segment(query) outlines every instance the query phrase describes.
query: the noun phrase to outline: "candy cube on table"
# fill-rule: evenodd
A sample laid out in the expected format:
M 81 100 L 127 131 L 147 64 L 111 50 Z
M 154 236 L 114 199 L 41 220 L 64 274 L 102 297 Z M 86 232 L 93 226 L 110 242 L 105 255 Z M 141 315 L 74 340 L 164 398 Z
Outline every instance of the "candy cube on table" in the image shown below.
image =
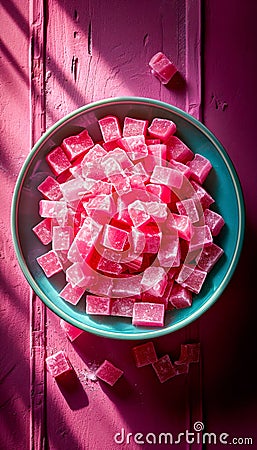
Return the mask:
M 131 118 L 129 117 L 125 117 L 124 121 L 123 132 L 123 137 L 126 137 L 139 135 L 143 135 L 145 136 L 147 132 L 148 121 L 147 120 L 143 120 Z
M 205 224 L 209 227 L 211 232 L 213 236 L 217 236 L 221 230 L 224 225 L 225 222 L 222 216 L 216 212 L 211 210 L 207 208 L 204 212 L 204 216 Z
M 58 200 L 62 197 L 62 193 L 60 187 L 60 185 L 53 177 L 49 176 L 38 186 L 38 189 L 44 196 L 46 198 L 49 200 Z
M 61 147 L 57 147 L 50 151 L 47 156 L 46 160 L 52 171 L 55 175 L 60 175 L 72 166 L 70 161 Z
M 192 302 L 192 292 L 190 291 L 186 288 L 182 286 L 177 283 L 174 283 L 173 286 L 169 299 L 170 304 L 177 309 L 187 308 L 187 307 L 191 306 Z
M 109 361 L 105 360 L 100 366 L 95 373 L 97 377 L 111 386 L 113 386 L 123 374 L 124 372 L 115 366 Z
M 212 243 L 212 244 L 206 247 L 204 247 L 201 253 L 200 258 L 197 265 L 199 269 L 200 269 L 207 272 L 208 273 L 213 268 L 216 263 L 224 253 L 224 250 L 214 243 Z
M 167 159 L 168 161 L 173 160 L 184 163 L 184 164 L 193 159 L 194 155 L 194 153 L 187 147 L 185 143 L 180 140 L 177 136 L 172 135 L 168 140 L 166 143 L 167 151 Z
M 86 289 L 82 287 L 77 286 L 71 287 L 73 286 L 69 283 L 68 282 L 60 292 L 58 295 L 66 301 L 74 305 L 76 305 L 79 301 L 84 293 Z
M 151 69 L 151 73 L 155 76 L 160 80 L 162 84 L 167 84 L 171 79 L 177 71 L 177 69 L 173 62 L 171 62 L 169 58 L 163 53 L 162 52 L 158 52 L 153 56 L 149 62 L 149 65 Z
M 47 245 L 52 241 L 52 220 L 49 218 L 45 218 L 32 228 L 32 230 L 36 235 L 41 242 L 42 244 Z
M 91 295 L 87 295 L 86 298 L 86 313 L 88 314 L 101 315 L 110 315 L 111 300 L 110 297 L 103 297 Z
M 157 357 L 154 345 L 152 341 L 150 341 L 143 344 L 133 347 L 132 349 L 136 365 L 136 367 L 141 367 L 152 364 L 156 362 L 158 358 Z
M 168 354 L 166 354 L 153 363 L 152 366 L 160 382 L 162 383 L 170 379 L 176 375 L 176 368 L 174 367 Z
M 176 362 L 181 364 L 184 363 L 198 363 L 200 359 L 200 343 L 191 343 L 189 344 L 181 344 L 180 356 L 178 361 Z
M 185 362 L 174 361 L 174 366 L 176 370 L 176 375 L 185 374 L 187 374 L 189 371 L 189 363 Z
M 117 117 L 113 116 L 106 116 L 98 121 L 102 135 L 104 142 L 109 142 L 115 140 L 116 140 L 122 137 L 119 121 Z
M 67 356 L 64 351 L 60 351 L 46 358 L 46 366 L 48 371 L 51 375 L 53 377 L 59 381 L 64 378 L 72 372 L 74 371 L 74 370 Z
M 67 336 L 71 342 L 75 341 L 83 332 L 84 331 L 70 324 L 62 319 L 60 321 L 60 325 L 61 327 L 65 332 Z
M 172 135 L 176 132 L 176 124 L 170 120 L 166 119 L 158 118 L 154 118 L 151 123 L 151 124 L 148 128 L 148 132 L 150 136 L 154 138 L 158 138 L 163 142 L 165 143 L 170 137 Z
M 164 304 L 160 303 L 136 302 L 133 309 L 132 324 L 137 326 L 141 326 L 160 327 L 164 325 L 164 318 L 165 308 Z
M 208 159 L 201 155 L 196 153 L 193 159 L 187 163 L 191 170 L 192 171 L 191 178 L 200 184 L 203 184 L 212 167 L 211 163 Z
M 68 158 L 71 162 L 76 158 L 86 153 L 90 148 L 94 146 L 94 143 L 87 130 L 83 130 L 82 132 L 76 135 L 70 136 L 64 139 L 61 146 L 62 148 L 65 152 Z
M 62 265 L 59 259 L 57 254 L 54 250 L 50 250 L 50 251 L 38 257 L 37 260 L 38 263 L 48 278 L 62 271 L 63 269 Z

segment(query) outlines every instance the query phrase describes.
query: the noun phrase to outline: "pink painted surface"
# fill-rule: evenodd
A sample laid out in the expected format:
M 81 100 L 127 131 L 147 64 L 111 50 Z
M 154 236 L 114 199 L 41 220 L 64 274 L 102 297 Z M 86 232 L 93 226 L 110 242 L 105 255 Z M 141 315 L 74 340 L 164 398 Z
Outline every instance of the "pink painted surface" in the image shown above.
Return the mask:
M 208 432 L 227 432 L 232 437 L 251 437 L 256 440 L 256 382 L 249 367 L 255 351 L 256 328 L 254 322 L 256 308 L 252 293 L 253 266 L 249 268 L 249 260 L 254 260 L 256 249 L 256 185 L 254 168 L 256 163 L 254 110 L 256 102 L 255 84 L 257 73 L 254 42 L 254 18 L 257 12 L 253 4 L 242 12 L 234 6 L 235 2 L 205 1 L 202 10 L 202 28 L 199 20 L 200 2 L 187 0 L 124 2 L 116 0 L 104 1 L 3 0 L 1 14 L 1 63 L 0 75 L 2 95 L 0 101 L 1 120 L 0 199 L 1 203 L 0 280 L 1 312 L 0 405 L 1 409 L 0 448 L 4 450 L 24 449 L 79 450 L 128 448 L 134 450 L 143 446 L 134 442 L 115 444 L 114 435 L 124 429 L 126 433 L 148 433 L 193 431 L 194 422 L 202 420 Z M 49 311 L 30 290 L 16 262 L 11 240 L 9 219 L 12 194 L 18 173 L 31 146 L 48 126 L 74 109 L 86 103 L 103 98 L 123 95 L 136 95 L 160 99 L 176 105 L 201 118 L 201 106 L 204 121 L 224 144 L 239 174 L 244 192 L 247 211 L 247 229 L 244 249 L 236 274 L 220 300 L 200 319 L 184 329 L 154 341 L 158 356 L 169 354 L 174 360 L 178 359 L 181 343 L 200 340 L 202 349 L 201 365 L 191 365 L 188 376 L 181 375 L 161 385 L 151 367 L 135 368 L 132 350 L 136 342 L 113 341 L 84 333 L 72 344 L 59 325 L 59 318 Z M 79 378 L 71 390 L 55 382 L 45 370 L 44 358 L 60 350 L 66 351 Z M 179 70 L 169 86 L 164 86 L 149 72 L 148 61 L 158 51 L 162 51 L 172 58 Z M 125 372 L 114 387 L 87 378 L 88 369 L 93 369 L 106 359 Z M 184 450 L 202 448 L 200 444 L 184 444 L 175 446 Z M 203 48 L 202 77 L 200 54 Z M 143 448 L 154 448 L 149 442 Z M 215 448 L 224 448 L 218 443 Z

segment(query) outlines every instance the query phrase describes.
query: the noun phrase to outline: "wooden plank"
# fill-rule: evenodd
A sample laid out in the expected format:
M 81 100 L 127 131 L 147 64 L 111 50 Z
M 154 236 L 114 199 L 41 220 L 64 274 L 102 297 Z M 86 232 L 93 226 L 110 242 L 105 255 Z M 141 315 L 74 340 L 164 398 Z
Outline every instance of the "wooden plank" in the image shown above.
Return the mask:
M 46 315 L 46 308 L 42 301 L 35 294 L 31 289 L 30 294 L 30 317 L 31 337 L 30 341 L 31 355 L 30 373 L 31 395 L 30 434 L 30 450 L 42 450 L 46 448 L 46 419 L 45 415 L 46 411 L 45 404 L 45 359 L 46 353 L 45 349 L 46 337 L 45 329 Z M 45 0 L 32 0 L 30 6 L 30 98 L 31 148 L 45 130 L 45 29 Z
M 1 26 L 0 31 L 0 85 L 1 89 L 0 104 L 0 188 L 0 297 L 1 301 L 0 308 L 1 317 L 0 336 L 0 448 L 4 450 L 23 448 L 29 448 L 29 343 L 29 303 L 28 286 L 18 265 L 13 248 L 10 225 L 10 208 L 14 185 L 30 145 L 29 138 L 29 85 L 28 54 L 29 44 L 28 7 L 27 3 L 16 0 L 2 0 L 0 7 Z

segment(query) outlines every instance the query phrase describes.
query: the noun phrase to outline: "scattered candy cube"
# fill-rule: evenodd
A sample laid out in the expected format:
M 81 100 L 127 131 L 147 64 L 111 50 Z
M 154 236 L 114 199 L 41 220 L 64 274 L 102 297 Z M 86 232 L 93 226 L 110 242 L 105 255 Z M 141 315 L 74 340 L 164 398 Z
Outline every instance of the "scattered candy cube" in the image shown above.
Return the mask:
M 151 69 L 152 74 L 158 78 L 161 82 L 163 84 L 167 84 L 171 79 L 177 71 L 176 67 L 163 52 L 158 52 L 153 56 L 149 62 L 149 65 Z
M 157 357 L 154 345 L 152 341 L 142 344 L 137 346 L 132 349 L 135 360 L 136 365 L 137 367 L 141 367 L 155 363 L 157 361 Z
M 46 358 L 46 366 L 48 371 L 51 375 L 53 377 L 57 379 L 58 379 L 58 381 L 74 370 L 67 356 L 64 351 L 60 351 Z
M 170 358 L 168 354 L 166 354 L 153 363 L 152 366 L 160 382 L 163 383 L 168 380 L 175 376 L 177 374 L 176 369 L 173 365 Z
M 107 360 L 105 360 L 98 369 L 97 368 L 96 375 L 97 377 L 111 386 L 113 386 L 123 374 L 123 371 L 118 368 L 112 364 L 112 363 Z
M 61 319 L 60 321 L 60 325 L 61 327 L 65 332 L 70 341 L 73 342 L 83 333 L 83 330 L 80 329 Z

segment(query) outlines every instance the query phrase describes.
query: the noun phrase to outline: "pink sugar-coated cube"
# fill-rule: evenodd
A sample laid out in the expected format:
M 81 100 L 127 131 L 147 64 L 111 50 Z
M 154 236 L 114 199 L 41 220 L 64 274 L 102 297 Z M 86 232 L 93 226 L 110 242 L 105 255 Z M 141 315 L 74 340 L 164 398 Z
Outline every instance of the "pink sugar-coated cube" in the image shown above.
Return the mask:
M 67 206 L 65 201 L 58 201 L 44 200 L 40 200 L 39 205 L 39 213 L 41 217 L 52 218 L 58 218 L 66 216 L 67 212 Z
M 66 202 L 71 203 L 74 201 L 79 200 L 81 199 L 81 195 L 86 191 L 86 185 L 83 179 L 81 178 L 76 178 L 71 180 L 70 180 L 60 185 L 60 188 L 63 196 Z
M 154 254 L 158 252 L 160 247 L 162 234 L 156 226 L 151 226 L 150 223 L 148 227 L 147 225 L 143 230 L 145 239 L 145 243 L 144 252 L 147 253 Z
M 208 272 L 206 273 L 210 272 L 213 267 L 223 254 L 224 250 L 214 243 L 211 244 L 211 245 L 204 247 L 201 253 L 200 258 L 198 261 L 198 268 L 202 270 Z
M 133 203 L 129 204 L 128 208 L 128 212 L 134 226 L 138 227 L 150 221 L 150 216 L 147 212 L 145 208 L 145 203 L 140 200 L 135 200 Z
M 49 152 L 47 156 L 46 155 L 46 160 L 52 171 L 55 175 L 59 175 L 61 174 L 71 167 L 71 163 L 67 157 L 65 153 L 61 147 L 56 147 L 56 148 Z
M 88 201 L 83 203 L 83 205 L 88 215 L 89 216 L 97 222 L 100 223 L 104 223 L 108 222 L 110 218 L 114 215 L 116 209 L 114 201 L 112 195 L 98 195 L 93 198 L 92 198 Z
M 71 265 L 71 266 L 67 268 L 66 273 L 66 278 L 67 282 L 71 284 L 72 287 L 90 287 L 94 279 L 92 271 L 87 264 L 84 264 L 77 262 Z
M 177 71 L 177 69 L 173 62 L 162 52 L 158 52 L 153 56 L 149 62 L 149 65 L 151 69 L 152 74 L 160 80 L 162 84 L 167 84 L 171 79 Z
M 76 135 L 70 136 L 64 139 L 61 146 L 62 148 L 65 152 L 69 160 L 72 161 L 79 156 L 86 153 L 88 150 L 94 146 L 94 143 L 87 130 L 83 130 L 83 131 Z
M 104 165 L 106 161 L 110 158 L 113 158 L 113 160 L 117 161 L 117 162 L 123 170 L 128 169 L 132 169 L 134 168 L 134 164 L 133 163 L 128 156 L 128 155 L 125 150 L 124 150 L 120 148 L 116 148 L 111 151 L 108 152 L 107 155 L 102 158 L 102 165 Z
M 163 267 L 158 267 L 150 266 L 144 271 L 143 276 L 141 281 L 142 291 L 147 291 L 149 295 L 150 294 L 157 297 L 161 297 L 163 294 L 166 288 L 167 284 L 167 275 Z
M 203 209 L 204 210 L 214 203 L 214 199 L 211 196 L 203 187 L 193 180 L 191 180 L 191 185 L 194 189 L 195 192 L 193 198 L 197 198 L 200 202 Z
M 149 135 L 152 137 L 161 139 L 161 141 L 165 143 L 169 138 L 172 135 L 176 132 L 176 124 L 170 120 L 166 119 L 158 118 L 154 118 L 151 123 L 151 124 L 148 128 Z
M 60 321 L 60 325 L 62 329 L 63 329 L 67 336 L 70 341 L 73 342 L 83 333 L 84 333 L 83 330 L 80 329 L 70 324 L 62 319 Z
M 82 262 L 88 255 L 92 247 L 99 235 L 102 229 L 102 225 L 95 223 L 90 217 L 86 217 L 84 221 L 82 226 L 76 235 L 73 241 L 68 253 L 68 257 L 71 262 Z
M 129 180 L 131 189 L 132 190 L 142 189 L 145 190 L 145 186 L 142 175 L 140 174 L 133 174 L 129 176 Z
M 201 155 L 196 153 L 193 159 L 187 163 L 191 170 L 192 171 L 191 178 L 200 184 L 203 184 L 212 167 L 211 163 L 208 159 Z
M 185 362 L 181 363 L 179 361 L 175 361 L 174 364 L 174 366 L 176 370 L 176 375 L 187 374 L 188 374 L 189 370 L 189 363 Z
M 124 121 L 123 132 L 123 137 L 126 137 L 139 135 L 143 135 L 145 136 L 147 132 L 148 122 L 147 120 L 136 119 L 128 117 L 125 117 Z
M 170 358 L 168 354 L 166 354 L 153 363 L 152 366 L 160 382 L 163 383 L 172 378 L 176 375 L 176 369 L 172 363 Z
M 113 278 L 112 295 L 110 295 L 114 298 L 120 298 L 129 297 L 140 296 L 141 292 L 141 278 L 142 277 L 133 275 L 133 276 L 129 275 L 127 276 L 124 274 L 122 278 Z
M 62 192 L 61 192 L 59 183 L 53 178 L 49 175 L 38 187 L 38 189 L 44 196 L 46 198 L 49 200 L 59 200 L 62 196 Z
M 145 169 L 149 172 L 152 172 L 155 166 L 156 165 L 160 166 L 164 166 L 166 163 L 166 145 L 164 144 L 152 144 L 154 145 L 149 145 L 147 146 L 148 150 L 148 155 L 144 160 L 144 165 Z
M 84 179 L 99 180 L 106 181 L 106 177 L 103 166 L 102 165 L 102 158 L 104 157 L 99 157 L 93 161 L 83 165 L 82 168 L 82 175 Z
M 115 366 L 110 362 L 106 359 L 97 370 L 96 372 L 96 376 L 111 386 L 113 386 L 123 374 L 124 372 Z
M 205 223 L 209 228 L 213 236 L 217 236 L 221 230 L 224 225 L 225 222 L 222 216 L 216 212 L 209 209 L 206 209 L 204 212 L 204 217 Z
M 88 314 L 101 315 L 110 315 L 110 309 L 111 301 L 110 297 L 104 297 L 91 295 L 87 295 L 86 298 L 86 313 Z
M 55 250 L 59 260 L 62 266 L 64 272 L 66 272 L 67 268 L 71 265 L 71 263 L 68 259 L 68 251 L 66 250 Z
M 121 138 L 121 131 L 119 121 L 117 117 L 113 116 L 106 116 L 98 121 L 103 138 L 104 142 L 108 142 Z
M 45 218 L 32 228 L 32 230 L 36 235 L 41 242 L 42 244 L 47 245 L 52 241 L 52 220 L 49 218 Z
M 179 237 L 186 240 L 186 241 L 190 241 L 190 240 L 192 236 L 192 224 L 188 216 L 186 215 L 179 215 L 174 213 L 172 216 L 173 221 L 172 222 L 172 226 L 177 232 Z
M 160 184 L 148 183 L 150 184 L 146 184 L 146 190 L 153 195 L 151 195 L 151 199 L 152 197 L 157 201 L 161 201 L 167 204 L 169 204 L 171 200 L 171 190 L 166 186 Z
M 169 301 L 174 308 L 179 309 L 185 308 L 191 306 L 192 302 L 192 292 L 177 283 L 174 283 L 173 286 L 170 297 L 169 296 Z
M 139 162 L 135 164 L 134 165 L 132 174 L 136 174 L 141 175 L 143 183 L 144 182 L 149 182 L 149 175 L 146 171 L 142 162 Z
M 103 257 L 102 256 L 97 266 L 97 269 L 105 273 L 107 273 L 111 275 L 118 275 L 122 272 L 123 268 L 123 267 L 120 263 L 113 261 L 111 261 Z
M 112 192 L 112 184 L 108 182 L 103 182 L 105 181 L 97 180 L 99 181 L 95 181 L 95 182 L 91 188 L 91 191 L 94 196 L 101 195 L 110 195 Z
M 164 324 L 165 305 L 161 303 L 136 302 L 135 302 L 133 310 L 132 323 L 133 325 L 138 326 L 162 327 Z
M 132 317 L 133 313 L 133 307 L 136 300 L 136 298 L 132 297 L 125 297 L 123 298 L 115 298 L 111 299 L 111 302 L 110 315 L 114 316 L 127 317 Z
M 53 377 L 58 379 L 64 377 L 68 374 L 74 370 L 70 362 L 68 357 L 63 350 L 60 351 L 46 358 L 46 366 L 48 371 L 51 375 Z
M 205 246 L 212 244 L 213 240 L 210 229 L 207 224 L 202 226 L 193 226 L 192 229 L 193 230 L 192 235 L 189 246 L 189 250 L 191 251 L 195 251 L 196 250 L 201 249 Z
M 106 155 L 107 153 L 107 151 L 99 144 L 95 144 L 85 155 L 83 158 L 81 163 L 82 167 L 89 163 L 93 162 L 99 158 L 100 158 Z
M 126 173 L 118 173 L 120 174 L 113 175 L 108 178 L 108 182 L 109 180 L 112 184 L 112 185 L 119 196 L 121 196 L 127 193 L 132 191 L 130 180 L 131 179 L 124 174 Z
M 189 276 L 193 273 L 194 269 L 195 268 L 185 264 L 183 264 L 180 269 L 178 273 L 177 273 L 175 278 L 176 282 L 180 284 L 184 283 Z
M 200 291 L 207 275 L 207 272 L 203 271 L 199 269 L 195 268 L 183 282 L 179 282 L 179 278 L 176 279 L 177 282 L 194 293 L 198 294 Z
M 145 143 L 145 136 L 143 135 L 139 135 L 137 136 L 130 136 L 122 138 L 121 141 L 122 145 L 124 149 L 127 153 L 131 160 L 135 161 L 136 160 L 146 157 L 148 154 L 148 149 L 146 144 Z
M 149 138 L 147 136 L 145 142 L 148 147 L 150 145 L 161 144 L 161 140 L 156 138 Z
M 179 162 L 175 160 L 170 160 L 169 164 L 169 168 L 170 167 L 174 169 L 179 170 L 183 175 L 185 177 L 189 179 L 192 173 L 190 167 L 186 165 L 181 162 Z
M 141 367 L 155 363 L 157 360 L 156 349 L 155 351 L 154 342 L 150 341 L 143 344 L 133 347 L 132 350 L 135 361 L 136 367 Z
M 179 249 L 180 245 L 179 244 L 179 239 L 177 233 L 172 233 L 168 234 L 163 234 L 161 240 L 160 248 L 158 252 L 158 259 L 161 267 L 171 267 L 175 265 L 179 265 L 177 258 L 180 254 Z
M 62 271 L 63 269 L 62 265 L 55 251 L 51 250 L 50 251 L 38 257 L 37 260 L 38 263 L 48 278 Z
M 82 287 L 77 286 L 71 287 L 73 286 L 69 283 L 67 283 L 58 295 L 66 301 L 74 305 L 76 305 L 79 301 L 84 293 L 86 289 Z
M 52 246 L 53 250 L 69 250 L 73 237 L 73 228 L 70 226 L 54 226 L 53 229 L 52 234 L 53 232 L 52 241 Z
M 166 143 L 167 149 L 167 159 L 168 161 L 173 160 L 175 160 L 184 164 L 193 159 L 194 155 L 194 153 L 187 147 L 185 143 L 180 140 L 177 136 L 171 136 Z
M 150 179 L 151 183 L 163 184 L 171 188 L 176 188 L 180 189 L 182 185 L 183 181 L 183 176 L 181 172 L 175 169 L 169 168 L 170 167 L 155 166 L 152 174 Z
M 107 225 L 104 226 L 103 233 L 101 241 L 101 243 L 103 246 L 116 251 L 122 251 L 128 240 L 128 235 L 130 234 L 126 231 L 107 224 Z
M 200 343 L 192 343 L 188 344 L 181 344 L 180 355 L 179 360 L 176 362 L 180 364 L 187 363 L 198 363 L 200 360 Z
M 161 223 L 166 221 L 168 212 L 167 204 L 162 202 L 148 201 L 150 202 L 144 202 L 145 208 L 147 212 L 156 223 Z
M 182 201 L 176 203 L 177 211 L 178 209 L 179 214 L 188 216 L 192 224 L 193 224 L 199 221 L 199 215 L 196 203 L 194 199 L 192 198 L 187 198 L 189 199 L 181 200 Z

